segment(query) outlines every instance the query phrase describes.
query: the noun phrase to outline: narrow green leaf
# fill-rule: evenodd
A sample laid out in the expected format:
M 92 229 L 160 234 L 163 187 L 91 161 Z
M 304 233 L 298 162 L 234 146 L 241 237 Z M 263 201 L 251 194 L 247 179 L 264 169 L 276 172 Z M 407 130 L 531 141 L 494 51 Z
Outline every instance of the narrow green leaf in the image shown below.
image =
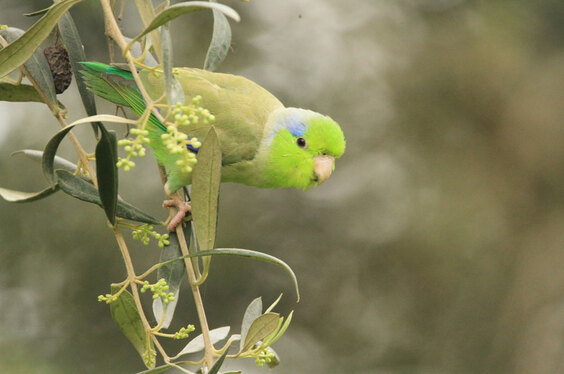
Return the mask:
M 240 19 L 239 15 L 231 8 L 223 4 L 211 3 L 203 1 L 187 1 L 172 5 L 161 12 L 152 20 L 150 24 L 145 26 L 146 28 L 128 44 L 128 48 L 131 46 L 132 42 L 136 41 L 150 32 L 172 20 L 184 14 L 205 9 L 214 9 L 219 11 L 238 22 Z
M 68 52 L 74 77 L 75 77 L 80 96 L 87 115 L 92 116 L 97 114 L 96 105 L 94 95 L 87 87 L 83 77 L 80 72 L 81 68 L 79 62 L 87 61 L 82 42 L 75 24 L 69 12 L 67 10 L 58 22 L 58 28 L 62 41 Z M 98 126 L 102 124 L 98 122 L 91 125 L 97 137 L 98 135 Z
M 276 305 L 278 304 L 281 299 L 283 295 L 284 294 L 280 294 L 278 298 L 265 310 L 265 312 L 269 312 L 273 310 Z
M 214 245 L 216 230 L 219 189 L 221 174 L 221 151 L 217 134 L 213 126 L 211 126 L 198 153 L 198 162 L 195 166 L 192 173 L 192 215 L 198 240 L 199 249 L 203 251 L 212 249 Z
M 247 335 L 249 329 L 251 325 L 256 319 L 262 315 L 262 300 L 260 296 L 251 302 L 246 309 L 242 322 L 241 328 L 240 351 L 242 351 L 244 344 L 245 339 Z
M 48 8 L 50 7 L 46 8 L 31 12 L 27 13 L 24 13 L 24 16 L 28 17 L 32 17 L 42 15 L 46 13 L 50 8 Z
M 53 81 L 52 73 L 46 58 L 41 48 L 40 48 L 33 51 L 23 64 L 29 76 L 29 78 L 44 95 L 53 107 L 57 106 L 58 102 Z M 13 44 L 17 43 L 25 34 L 24 31 L 19 29 L 11 27 L 1 31 L 0 33 L 10 44 L 5 49 L 0 51 L 0 54 L 7 49 Z M 0 71 L 2 68 L 0 65 Z
M 56 156 L 56 152 L 60 143 L 68 133 L 74 126 L 69 125 L 64 128 L 60 130 L 50 139 L 45 148 L 43 153 L 42 164 L 43 173 L 51 185 L 56 185 L 56 178 L 55 174 L 54 161 Z
M 152 0 L 135 0 L 136 6 L 141 17 L 143 23 L 143 27 L 148 27 L 155 18 L 155 11 L 152 4 Z M 153 49 L 158 59 L 162 61 L 162 54 L 161 35 L 159 30 L 154 30 L 150 36 L 152 44 Z
M 158 268 L 157 273 L 157 279 L 165 279 L 169 287 L 169 292 L 175 293 L 175 300 L 168 303 L 164 303 L 162 298 L 158 298 L 153 301 L 153 311 L 156 321 L 160 321 L 165 311 L 166 311 L 165 319 L 162 325 L 164 329 L 168 328 L 173 318 L 176 305 L 178 301 L 180 285 L 183 279 L 186 270 L 184 261 L 176 261 Z M 164 262 L 182 256 L 180 245 L 176 232 L 171 232 L 169 240 L 170 244 L 164 247 L 161 252 L 159 262 Z M 191 235 L 191 226 L 187 224 L 184 230 L 184 234 L 188 242 Z
M 32 193 L 25 192 L 13 190 L 2 188 L 0 188 L 0 196 L 5 200 L 9 202 L 19 203 L 36 201 L 45 198 L 58 191 L 58 187 L 56 184 L 55 187 L 49 187 L 42 190 L 38 192 Z
M 293 311 L 291 311 L 286 319 L 286 320 L 280 329 L 275 336 L 273 336 L 271 340 L 268 343 L 268 345 L 271 345 L 275 343 L 285 332 L 289 326 L 293 316 Z
M 98 181 L 99 196 L 107 216 L 112 225 L 115 225 L 115 220 L 118 196 L 118 173 L 116 164 L 117 162 L 117 139 L 114 131 L 107 131 L 104 126 L 100 126 L 101 133 L 101 137 L 96 147 L 95 153 L 96 157 L 96 169 Z
M 89 182 L 65 170 L 55 170 L 55 177 L 62 191 L 80 200 L 98 205 L 98 206 L 103 207 L 97 189 Z M 141 222 L 153 224 L 162 224 L 161 222 L 121 199 L 118 198 L 116 210 L 116 216 L 126 219 Z
M 163 55 L 163 68 L 167 100 L 168 105 L 172 107 L 178 103 L 184 104 L 185 100 L 184 96 L 184 92 L 180 84 L 175 77 L 172 70 L 173 66 L 173 49 L 170 31 L 167 25 L 165 25 L 161 28 Z
M 76 126 L 80 124 L 105 121 L 118 123 L 131 124 L 135 124 L 135 121 L 112 115 L 97 115 L 80 119 L 68 125 L 54 134 L 47 144 L 44 150 L 42 165 L 43 172 L 48 181 L 53 184 L 57 181 L 54 172 L 54 165 L 55 155 L 59 146 L 59 145 L 66 135 Z
M 189 342 L 174 358 L 175 360 L 181 356 L 202 351 L 205 347 L 203 336 L 204 335 L 200 334 Z M 219 328 L 213 329 L 209 331 L 211 343 L 214 344 L 225 339 L 228 335 L 230 330 L 230 326 L 225 326 Z
M 276 313 L 269 312 L 260 316 L 252 323 L 246 336 L 244 340 L 243 349 L 240 351 L 245 352 L 252 348 L 255 344 L 275 331 L 278 326 L 280 315 Z
M 214 364 L 208 373 L 209 374 L 217 374 L 223 363 L 227 354 L 227 349 L 218 359 Z
M 33 86 L 29 85 L 22 84 L 16 85 L 4 82 L 0 82 L 0 101 L 17 102 L 39 102 L 43 103 L 44 101 Z
M 215 9 L 213 10 L 214 22 L 212 39 L 205 58 L 204 66 L 204 70 L 215 71 L 226 57 L 231 45 L 231 39 L 232 37 L 231 28 L 225 15 L 221 12 Z
M 33 25 L 20 37 L 15 41 L 0 51 L 0 77 L 3 77 L 20 66 L 32 56 L 34 52 L 47 37 L 55 26 L 62 15 L 71 7 L 82 0 L 62 0 L 49 8 L 48 12 Z
M 296 276 L 290 266 L 280 259 L 264 253 L 246 249 L 234 248 L 218 248 L 216 249 L 194 253 L 161 263 L 162 265 L 187 258 L 211 256 L 234 256 L 250 258 L 271 263 L 281 267 L 289 274 L 294 284 L 298 303 L 300 298 L 298 285 Z
M 129 291 L 125 290 L 120 295 L 117 300 L 110 303 L 110 310 L 112 317 L 123 333 L 142 357 L 146 354 L 147 347 L 153 348 L 153 344 L 145 330 L 138 310 L 133 297 Z M 112 293 L 116 293 L 121 288 L 118 286 L 112 286 Z M 147 367 L 154 368 L 154 364 Z
M 193 170 L 191 190 L 192 198 L 192 220 L 194 224 L 198 250 L 203 251 L 214 248 L 217 224 L 218 210 L 219 188 L 221 176 L 221 151 L 217 134 L 212 124 L 198 153 L 198 161 Z M 203 270 L 197 280 L 197 284 L 203 283 L 206 279 L 209 273 L 211 257 L 202 257 Z
M 62 169 L 66 170 L 70 172 L 75 172 L 77 169 L 77 165 L 61 157 L 55 155 L 54 162 L 54 169 Z M 10 156 L 13 156 L 17 154 L 22 154 L 31 160 L 41 163 L 43 156 L 43 152 L 38 150 L 26 149 L 13 152 Z

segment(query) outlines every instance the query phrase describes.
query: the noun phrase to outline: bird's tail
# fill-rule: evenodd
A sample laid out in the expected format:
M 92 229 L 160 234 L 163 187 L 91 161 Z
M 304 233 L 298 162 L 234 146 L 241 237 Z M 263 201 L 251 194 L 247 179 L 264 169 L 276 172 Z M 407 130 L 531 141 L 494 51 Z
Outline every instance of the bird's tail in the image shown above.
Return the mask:
M 130 71 L 98 62 L 81 62 L 83 68 L 81 72 L 89 89 L 95 94 L 115 104 L 131 108 L 138 116 L 142 115 L 146 109 L 146 105 Z M 159 121 L 152 113 L 148 121 L 157 129 L 166 132 L 166 126 Z

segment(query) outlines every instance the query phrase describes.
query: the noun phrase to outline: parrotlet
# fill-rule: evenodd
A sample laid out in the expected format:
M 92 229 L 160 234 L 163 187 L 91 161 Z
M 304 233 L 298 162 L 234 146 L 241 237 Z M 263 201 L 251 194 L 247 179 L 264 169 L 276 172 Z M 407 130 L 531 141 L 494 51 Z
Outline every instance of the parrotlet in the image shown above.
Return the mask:
M 194 68 L 173 68 L 173 74 L 183 91 L 186 103 L 197 96 L 201 97 L 200 105 L 205 108 L 215 117 L 213 124 L 218 135 L 222 156 L 221 181 L 238 183 L 261 188 L 295 187 L 304 190 L 328 180 L 335 166 L 335 159 L 340 158 L 345 150 L 345 138 L 339 125 L 329 117 L 310 110 L 286 107 L 272 94 L 254 82 L 241 76 L 206 71 Z M 90 90 L 100 97 L 118 105 L 131 108 L 138 115 L 142 115 L 147 107 L 130 71 L 118 67 L 96 62 L 82 62 L 82 73 Z M 178 166 L 178 156 L 169 152 L 163 139 L 167 133 L 167 127 L 152 114 L 146 127 L 149 133 L 149 144 L 158 163 L 163 166 L 167 174 L 166 193 L 171 194 L 191 183 L 191 173 Z M 140 70 L 139 74 L 144 87 L 153 100 L 162 99 L 165 89 L 163 74 L 152 70 Z M 209 130 L 209 124 L 195 123 L 186 127 L 187 139 L 195 138 L 203 139 Z M 169 202 L 164 205 L 177 205 L 183 215 L 189 208 L 181 208 L 176 202 Z M 171 223 L 178 224 L 182 218 L 175 217 Z M 198 149 L 194 149 L 187 144 L 191 151 L 197 153 Z

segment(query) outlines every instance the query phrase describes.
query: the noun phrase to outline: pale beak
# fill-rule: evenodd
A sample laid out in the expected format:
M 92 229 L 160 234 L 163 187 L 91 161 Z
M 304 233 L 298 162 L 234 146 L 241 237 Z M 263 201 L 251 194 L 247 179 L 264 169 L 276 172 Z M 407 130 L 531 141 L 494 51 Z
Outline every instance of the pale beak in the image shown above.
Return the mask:
M 334 162 L 335 158 L 331 156 L 325 155 L 321 155 L 313 157 L 314 163 L 314 173 L 315 181 L 319 184 L 323 183 L 324 181 L 328 179 L 332 172 L 334 167 Z

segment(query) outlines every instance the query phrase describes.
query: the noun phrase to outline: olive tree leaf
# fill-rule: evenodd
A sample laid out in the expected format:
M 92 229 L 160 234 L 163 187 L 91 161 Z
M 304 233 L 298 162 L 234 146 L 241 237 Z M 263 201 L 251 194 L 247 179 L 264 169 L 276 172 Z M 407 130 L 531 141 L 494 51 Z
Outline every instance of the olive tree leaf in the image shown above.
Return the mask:
M 71 196 L 83 201 L 95 204 L 103 208 L 97 189 L 90 183 L 82 178 L 76 176 L 65 170 L 55 170 L 55 177 L 61 190 Z M 144 212 L 134 206 L 119 198 L 118 198 L 116 210 L 116 216 L 134 221 L 155 224 L 162 224 L 161 222 Z
M 273 310 L 276 305 L 278 304 L 282 297 L 282 294 L 280 294 L 278 298 L 265 310 L 265 312 L 269 312 Z
M 49 9 L 49 7 L 35 11 L 27 13 L 24 13 L 24 16 L 29 17 L 33 17 L 42 15 L 46 13 Z
M 36 201 L 45 198 L 58 191 L 58 186 L 56 185 L 53 187 L 49 187 L 42 190 L 38 192 L 32 193 L 13 190 L 8 189 L 0 187 L 0 196 L 5 200 L 9 202 L 19 203 Z
M 52 5 L 46 13 L 22 35 L 16 40 L 0 51 L 0 77 L 4 76 L 16 69 L 29 59 L 40 45 L 48 36 L 64 13 L 74 5 L 83 0 L 62 0 L 57 3 Z
M 52 74 L 49 65 L 45 56 L 41 49 L 35 49 L 28 58 L 22 63 L 28 75 L 28 77 L 34 84 L 35 88 L 41 90 L 44 98 L 41 101 L 49 100 L 48 104 L 50 104 L 54 107 L 58 105 Z M 6 41 L 10 43 L 5 49 L 0 50 L 0 54 L 11 47 L 13 44 L 18 43 L 21 38 L 26 34 L 23 30 L 11 27 L 10 27 L 0 31 L 0 35 L 6 39 Z M 0 70 L 2 69 L 1 62 L 0 63 Z
M 213 9 L 213 13 L 214 21 L 212 39 L 205 58 L 204 66 L 204 70 L 215 71 L 226 57 L 231 45 L 232 34 L 230 25 L 225 15 L 220 11 Z
M 199 251 L 205 251 L 214 247 L 217 226 L 218 208 L 219 190 L 221 175 L 221 151 L 218 137 L 213 125 L 209 130 L 198 153 L 198 161 L 192 172 L 192 184 L 191 188 L 192 204 L 192 210 L 191 210 Z M 197 281 L 199 285 L 205 280 L 209 272 L 211 257 L 202 257 L 203 269 L 202 274 Z
M 96 168 L 98 184 L 99 196 L 108 219 L 115 226 L 115 220 L 118 196 L 118 173 L 116 164 L 117 162 L 117 139 L 114 131 L 107 131 L 104 126 L 100 126 L 101 133 L 101 137 L 97 144 L 95 152 L 96 158 Z
M 74 173 L 77 169 L 77 165 L 59 156 L 55 156 L 54 161 L 54 169 L 63 169 Z M 18 154 L 22 154 L 31 160 L 41 163 L 43 156 L 43 152 L 38 150 L 26 149 L 15 151 L 9 156 L 13 156 Z
M 136 121 L 131 120 L 117 116 L 109 115 L 97 115 L 80 119 L 68 125 L 57 132 L 48 142 L 44 150 L 42 165 L 43 172 L 48 181 L 52 184 L 55 184 L 56 180 L 54 172 L 54 161 L 57 150 L 61 142 L 66 136 L 75 126 L 86 123 L 99 122 L 105 121 L 126 124 L 136 124 Z
M 262 315 L 253 321 L 244 340 L 243 347 L 240 352 L 244 352 L 252 348 L 258 342 L 274 332 L 278 326 L 280 317 L 278 313 L 269 312 Z
M 112 317 L 122 332 L 127 338 L 142 357 L 144 358 L 148 347 L 153 348 L 153 343 L 148 334 L 145 330 L 138 310 L 133 297 L 129 291 L 125 290 L 119 296 L 116 300 L 110 303 L 110 310 Z M 112 294 L 116 293 L 120 290 L 120 286 L 112 286 Z M 151 366 L 146 362 L 145 362 L 148 368 L 154 368 L 154 361 Z
M 195 353 L 204 350 L 205 346 L 203 337 L 202 333 L 190 341 L 174 358 L 175 359 L 187 354 Z M 230 326 L 226 326 L 214 329 L 209 331 L 209 334 L 212 345 L 224 339 L 228 336 L 230 330 Z
M 291 311 L 286 319 L 286 320 L 278 331 L 267 343 L 270 345 L 274 344 L 285 332 L 289 326 L 293 316 L 293 311 Z
M 251 302 L 246 309 L 242 322 L 241 331 L 240 350 L 243 350 L 244 342 L 251 324 L 262 314 L 262 298 L 258 297 Z
M 211 126 L 198 153 L 198 162 L 195 166 L 192 173 L 192 215 L 198 240 L 199 249 L 203 251 L 212 249 L 214 245 L 216 230 L 219 189 L 221 174 L 221 152 L 218 135 L 213 126 Z
M 247 249 L 235 248 L 216 248 L 216 249 L 198 252 L 187 255 L 161 263 L 160 265 L 163 266 L 168 263 L 181 260 L 185 258 L 190 258 L 212 256 L 236 256 L 254 259 L 271 263 L 283 268 L 286 271 L 293 281 L 297 297 L 298 303 L 300 299 L 298 284 L 295 274 L 289 265 L 282 260 L 270 255 L 260 252 Z
M 4 82 L 0 82 L 0 101 L 17 102 L 39 102 L 43 103 L 44 101 L 37 91 L 33 86 L 24 84 L 20 84 L 16 85 Z
M 165 81 L 165 86 L 168 106 L 172 107 L 178 103 L 184 104 L 185 100 L 184 96 L 184 92 L 180 84 L 172 73 L 173 63 L 173 52 L 170 31 L 167 25 L 164 25 L 161 30 L 163 54 L 163 69 Z
M 61 39 L 68 52 L 72 69 L 83 105 L 88 116 L 92 116 L 97 114 L 97 112 L 94 94 L 88 89 L 84 79 L 80 72 L 81 68 L 80 62 L 87 61 L 82 42 L 76 26 L 70 13 L 67 10 L 58 22 L 58 28 Z M 101 122 L 91 124 L 96 136 L 98 136 L 98 128 Z
M 165 9 L 154 17 L 150 24 L 145 26 L 145 29 L 128 44 L 128 49 L 130 48 L 131 44 L 155 29 L 180 16 L 187 13 L 207 9 L 214 9 L 219 11 L 238 22 L 240 19 L 239 15 L 231 8 L 226 5 L 201 1 L 187 1 L 172 5 Z
M 142 21 L 143 27 L 147 27 L 155 18 L 155 10 L 151 0 L 135 0 L 136 6 Z M 150 34 L 152 47 L 158 59 L 162 61 L 162 54 L 161 35 L 159 30 L 152 30 L 151 36 Z
M 59 190 L 58 183 L 53 186 L 46 188 L 40 191 L 32 193 L 0 188 L 0 196 L 7 201 L 17 203 L 30 202 L 42 199 L 51 195 Z M 55 168 L 60 169 L 64 169 L 74 173 L 78 166 L 65 159 L 55 155 L 54 164 Z M 38 150 L 24 149 L 12 153 L 11 156 L 18 154 L 22 154 L 34 161 L 41 162 L 43 152 Z

